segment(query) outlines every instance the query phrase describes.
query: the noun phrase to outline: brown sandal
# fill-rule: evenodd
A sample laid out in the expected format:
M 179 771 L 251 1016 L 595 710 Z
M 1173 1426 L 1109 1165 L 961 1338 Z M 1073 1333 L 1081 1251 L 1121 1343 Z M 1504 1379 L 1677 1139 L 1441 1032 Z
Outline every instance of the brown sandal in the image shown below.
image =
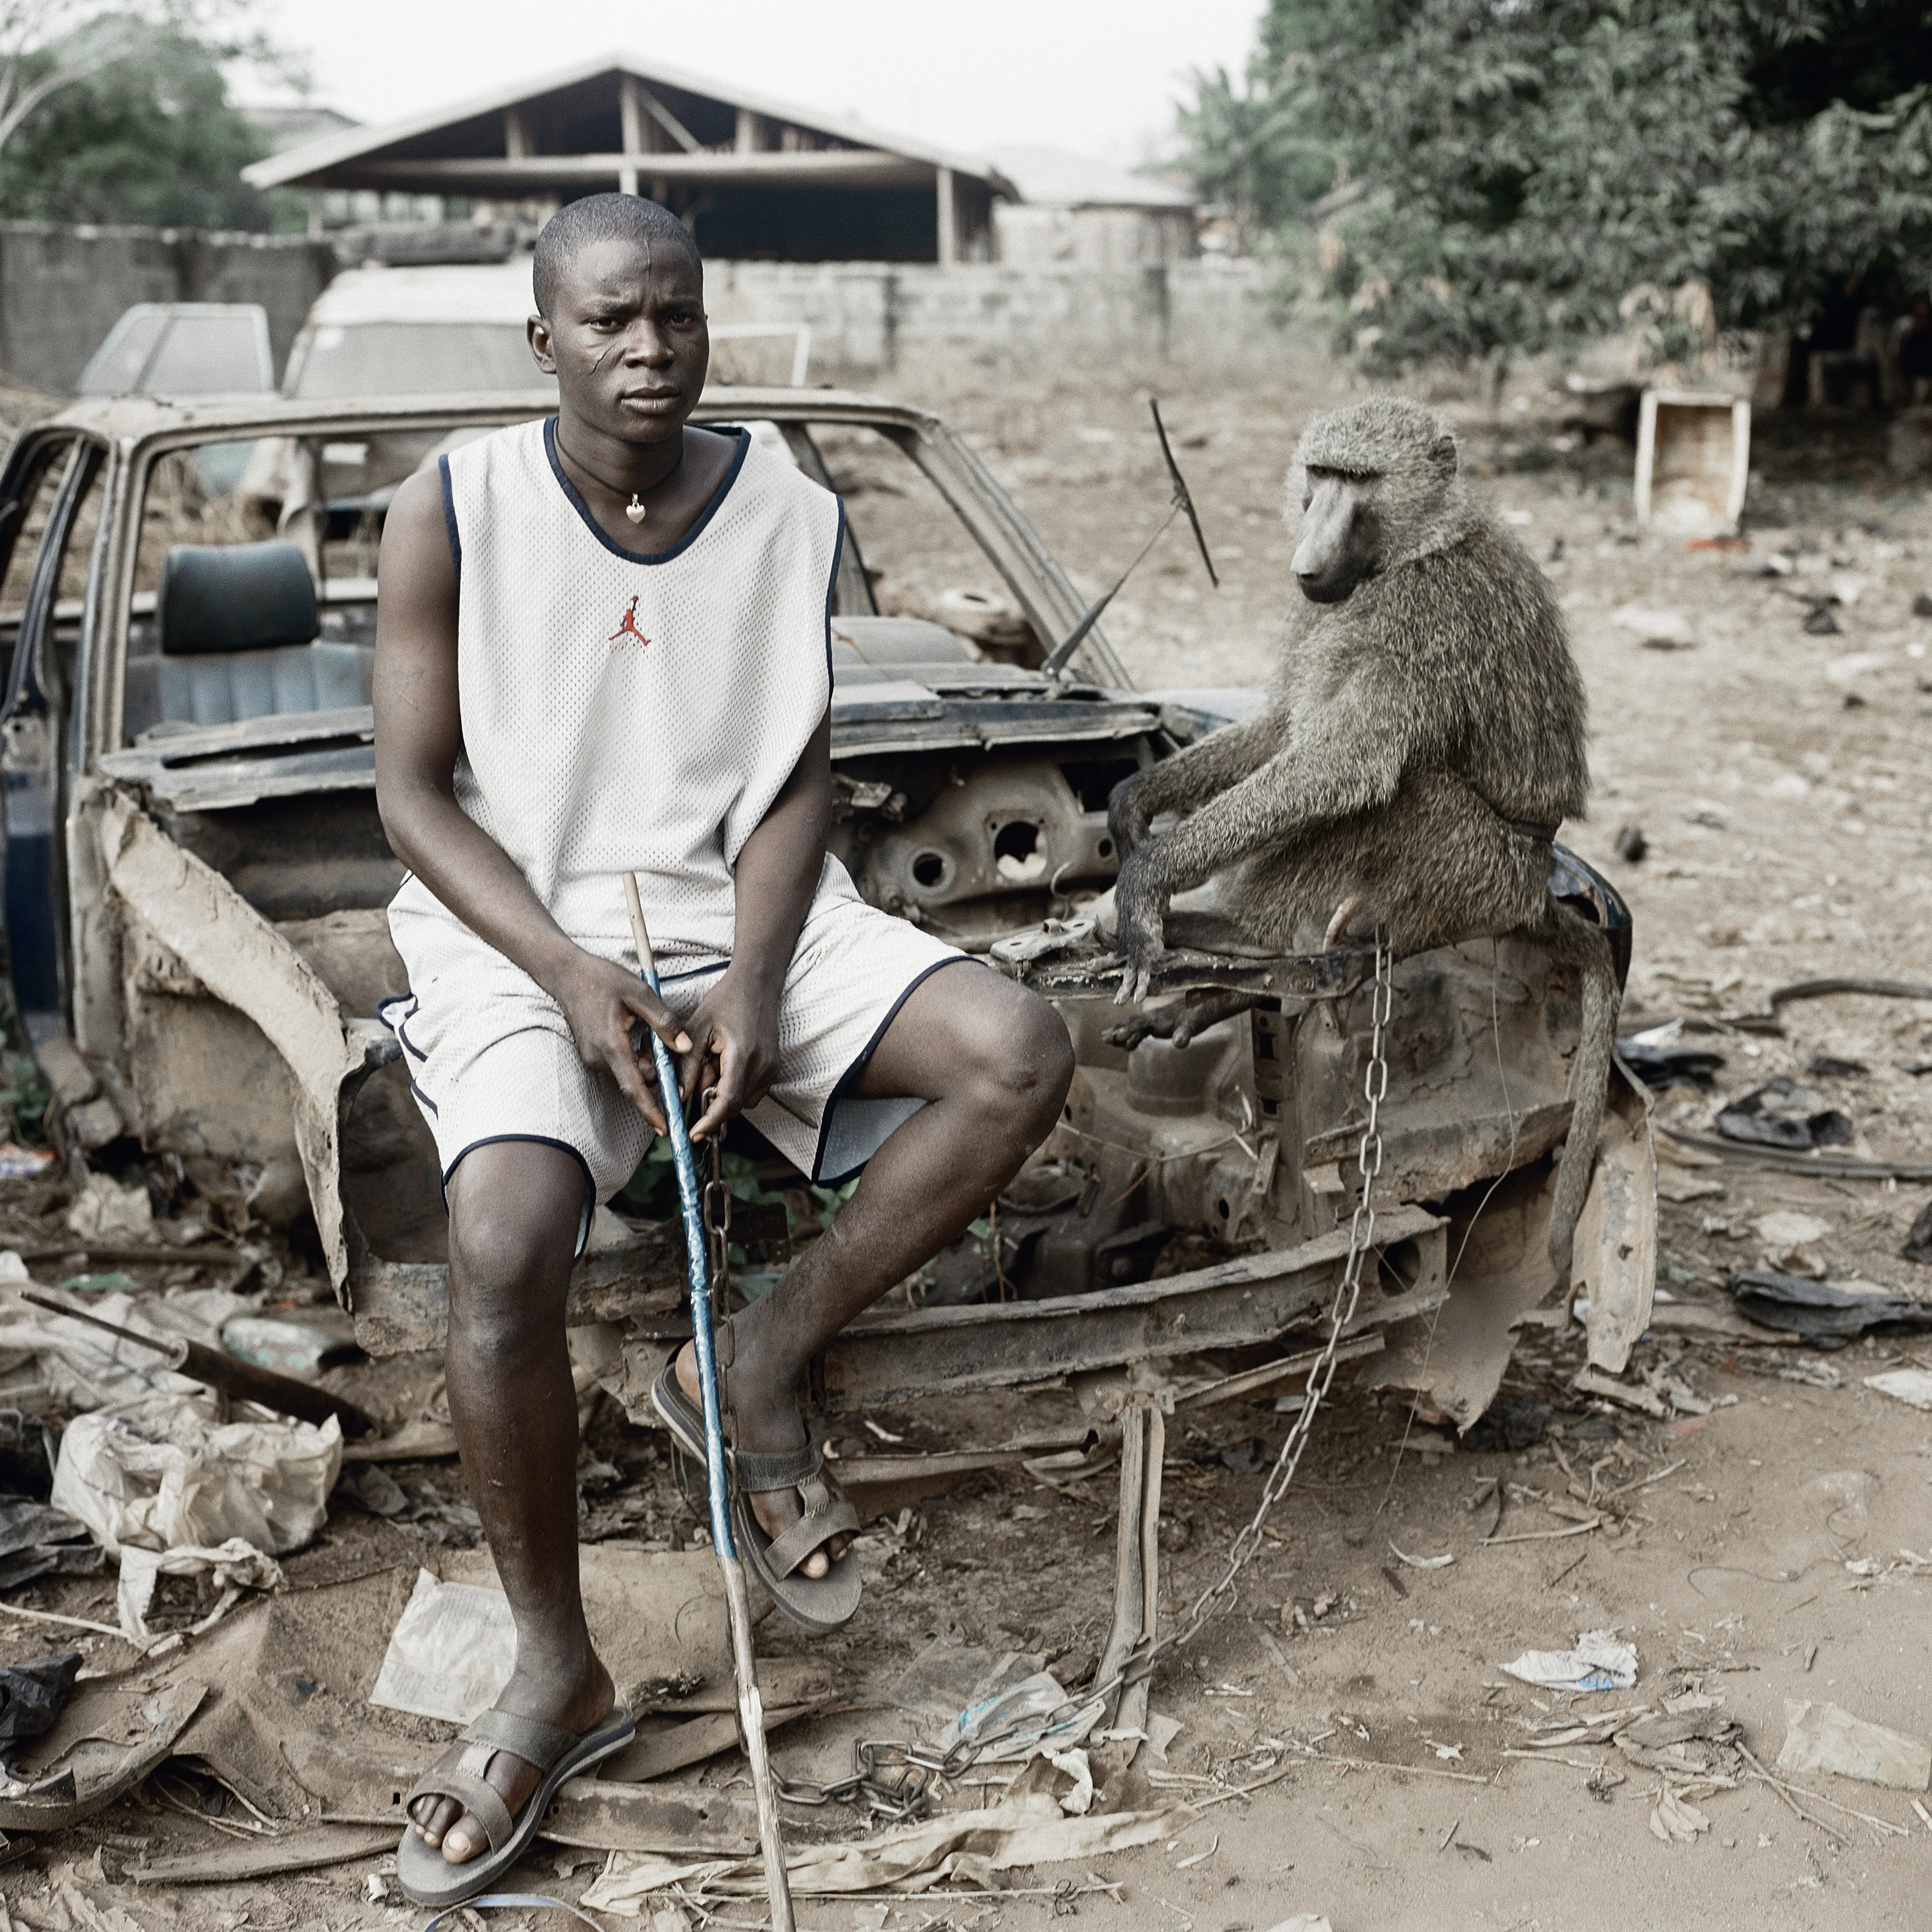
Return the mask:
M 719 1394 L 730 1480 L 732 1529 L 742 1558 L 776 1605 L 791 1619 L 813 1632 L 827 1632 L 848 1622 L 858 1608 L 862 1586 L 858 1557 L 850 1549 L 819 1579 L 796 1574 L 806 1558 L 836 1535 L 859 1530 L 858 1514 L 848 1500 L 833 1497 L 826 1481 L 823 1450 L 809 1439 L 798 1450 L 771 1454 L 738 1451 L 730 1446 L 736 1430 L 728 1372 L 736 1350 L 732 1324 L 727 1320 L 716 1331 Z M 682 1451 L 705 1466 L 704 1416 L 677 1383 L 675 1353 L 652 1384 L 652 1402 Z M 750 1496 L 787 1490 L 796 1490 L 805 1514 L 777 1538 L 768 1536 L 750 1506 Z

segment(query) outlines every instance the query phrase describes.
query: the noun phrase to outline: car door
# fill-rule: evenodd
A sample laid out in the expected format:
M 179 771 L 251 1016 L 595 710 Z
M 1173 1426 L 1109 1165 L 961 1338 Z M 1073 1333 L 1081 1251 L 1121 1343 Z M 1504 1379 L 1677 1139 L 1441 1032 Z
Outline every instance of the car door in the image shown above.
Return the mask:
M 63 824 L 70 786 L 70 728 L 74 720 L 79 607 L 87 562 L 84 543 L 70 557 L 78 515 L 98 478 L 105 450 L 91 440 L 56 430 L 20 438 L 0 476 L 0 640 L 11 628 L 14 644 L 4 711 L 0 711 L 0 812 L 4 812 L 4 898 L 8 964 L 15 1007 L 30 1040 L 37 1045 L 67 1028 L 69 988 Z

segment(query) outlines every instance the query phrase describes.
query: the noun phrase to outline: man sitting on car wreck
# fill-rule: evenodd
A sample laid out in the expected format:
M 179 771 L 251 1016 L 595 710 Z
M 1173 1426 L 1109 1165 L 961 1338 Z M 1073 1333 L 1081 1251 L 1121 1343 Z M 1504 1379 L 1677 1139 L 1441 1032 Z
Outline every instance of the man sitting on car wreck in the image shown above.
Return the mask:
M 865 1177 L 834 1224 L 770 1294 L 721 1326 L 717 1348 L 739 1541 L 749 1565 L 782 1610 L 814 1630 L 842 1624 L 858 1607 L 857 1516 L 828 1476 L 796 1394 L 808 1360 L 848 1322 L 966 1228 L 1058 1118 L 1074 1064 L 1064 1028 L 1041 1000 L 962 954 L 862 902 L 826 845 L 831 810 L 830 596 L 844 534 L 842 505 L 745 430 L 689 427 L 710 357 L 700 256 L 679 220 L 649 200 L 606 193 L 566 206 L 538 239 L 530 344 L 559 385 L 558 415 L 471 441 L 397 491 L 383 538 L 374 694 L 378 802 L 389 843 L 410 871 L 389 914 L 412 991 L 387 1007 L 437 1148 L 449 1216 L 448 1394 L 466 1474 L 518 1627 L 518 1662 L 502 1694 L 411 1792 L 400 1876 L 422 1903 L 448 1904 L 494 1885 L 529 1843 L 558 1783 L 622 1748 L 633 1728 L 586 1630 L 577 1562 L 577 1413 L 565 1338 L 566 1289 L 597 1204 L 628 1181 L 663 1121 L 643 1028 L 671 1047 L 686 1096 L 715 1089 L 692 1131 L 711 1137 L 740 1112 L 814 1182 Z M 661 1376 L 652 1398 L 675 1437 L 702 1454 L 695 1363 L 688 1345 Z M 624 875 L 635 872 L 662 975 L 662 1001 L 642 982 L 627 916 Z

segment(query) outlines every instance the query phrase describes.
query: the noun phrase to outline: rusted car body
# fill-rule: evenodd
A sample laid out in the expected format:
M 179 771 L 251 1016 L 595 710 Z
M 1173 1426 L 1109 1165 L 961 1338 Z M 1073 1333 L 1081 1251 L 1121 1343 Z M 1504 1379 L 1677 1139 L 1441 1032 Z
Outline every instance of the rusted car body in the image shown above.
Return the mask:
M 16 1007 L 57 1097 L 56 1131 L 80 1154 L 132 1138 L 188 1187 L 281 1225 L 301 1222 L 372 1352 L 430 1346 L 442 1332 L 444 1225 L 434 1150 L 376 1004 L 403 986 L 384 911 L 402 876 L 376 814 L 369 688 L 380 520 L 398 482 L 460 440 L 552 406 L 533 395 L 173 405 L 137 399 L 80 405 L 18 440 L 0 476 L 0 643 L 12 653 L 4 734 L 7 922 Z M 1182 1050 L 1154 1040 L 1126 1052 L 1102 1037 L 1116 1014 L 1105 966 L 1062 942 L 1116 870 L 1104 806 L 1119 778 L 1242 713 L 1251 693 L 1138 694 L 1096 627 L 1060 677 L 1028 668 L 1082 615 L 1068 578 L 966 445 L 930 413 L 833 392 L 727 389 L 707 396 L 698 420 L 740 422 L 848 499 L 853 535 L 833 598 L 836 848 L 867 897 L 1036 982 L 1061 1005 L 1080 1058 L 1065 1120 L 974 1245 L 840 1337 L 820 1365 L 819 1399 L 846 1408 L 908 1392 L 1033 1382 L 1160 1358 L 1272 1346 L 1328 1304 L 1346 1251 L 1366 1040 L 1362 955 L 1270 961 L 1177 952 L 1161 987 L 1244 986 L 1258 1004 Z M 1576 990 L 1538 946 L 1510 939 L 1455 947 L 1398 963 L 1373 1286 L 1355 1326 L 1394 1336 L 1459 1297 L 1532 1306 L 1556 1285 L 1537 1275 L 1536 1205 L 1567 1121 Z M 1612 1120 L 1580 1262 L 1592 1291 L 1592 1357 L 1620 1368 L 1618 1334 L 1648 1312 L 1648 1144 L 1626 1105 Z M 880 611 L 873 536 L 897 530 L 896 496 L 916 487 L 970 570 L 1024 620 L 986 650 L 924 618 Z M 578 1265 L 574 1318 L 602 1323 L 634 1375 L 678 1332 L 681 1265 L 674 1226 L 635 1226 Z M 1491 1196 L 1511 1202 L 1516 1232 L 1449 1289 L 1451 1249 Z M 1627 918 L 1607 886 L 1559 852 L 1557 885 L 1628 941 Z M 264 596 L 251 562 L 280 544 L 305 559 L 314 602 Z M 1460 1420 L 1488 1400 L 1480 1376 L 1443 1397 Z

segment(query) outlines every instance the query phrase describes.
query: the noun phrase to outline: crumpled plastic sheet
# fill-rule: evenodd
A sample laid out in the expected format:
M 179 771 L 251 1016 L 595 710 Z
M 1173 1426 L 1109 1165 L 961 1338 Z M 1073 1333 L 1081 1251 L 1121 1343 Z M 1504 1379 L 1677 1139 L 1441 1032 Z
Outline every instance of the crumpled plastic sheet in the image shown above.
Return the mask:
M 216 1547 L 176 1546 L 158 1552 L 124 1545 L 122 1550 L 117 1606 L 121 1627 L 130 1642 L 146 1650 L 164 1640 L 152 1630 L 146 1621 L 160 1579 L 164 1576 L 208 1576 L 220 1592 L 214 1606 L 183 1634 L 198 1635 L 219 1621 L 239 1598 L 244 1588 L 272 1589 L 280 1586 L 284 1574 L 274 1559 L 238 1536 Z
M 11 1496 L 0 1496 L 0 1591 L 9 1588 L 45 1574 L 88 1575 L 97 1574 L 104 1564 L 104 1552 L 92 1540 L 85 1524 L 46 1504 Z
M 1786 1699 L 1786 1734 L 1778 1761 L 1778 1768 L 1790 1772 L 1828 1772 L 1864 1782 L 1923 1792 L 1932 1786 L 1932 1747 L 1923 1738 L 1860 1719 L 1832 1702 Z
M 83 1659 L 77 1652 L 60 1653 L 0 1668 L 0 1744 L 17 1744 L 45 1735 L 52 1726 L 71 1693 L 75 1676 Z
M 53 1504 L 82 1522 L 110 1554 L 118 1557 L 126 1546 L 151 1550 L 214 1547 L 238 1537 L 257 1550 L 278 1555 L 302 1547 L 326 1520 L 329 1495 L 340 1471 L 342 1447 L 340 1423 L 332 1416 L 321 1426 L 287 1420 L 211 1423 L 204 1404 L 189 1397 L 163 1394 L 135 1404 L 76 1417 L 63 1437 L 52 1492 Z
M 122 1185 L 106 1174 L 89 1174 L 84 1188 L 70 1205 L 65 1217 L 68 1227 L 81 1238 L 110 1244 L 139 1244 L 153 1240 L 154 1233 L 152 1202 L 146 1188 L 138 1183 Z
M 1634 1645 L 1619 1642 L 1610 1631 L 1595 1631 L 1580 1634 L 1575 1648 L 1568 1652 L 1526 1652 L 1501 1668 L 1511 1676 L 1542 1688 L 1577 1691 L 1594 1691 L 1629 1689 L 1636 1683 L 1638 1655 Z
M 788 1858 L 788 1877 L 794 1894 L 825 1895 L 885 1890 L 920 1894 L 942 1883 L 966 1859 L 989 1870 L 1088 1859 L 1150 1843 L 1172 1833 L 1187 1814 L 1176 1808 L 1067 1817 L 1049 1796 L 1036 1793 L 986 1809 L 958 1813 L 892 1829 L 858 1842 L 801 1847 Z M 616 1853 L 580 1901 L 584 1909 L 641 1917 L 652 1894 L 677 1885 L 697 1893 L 757 1894 L 764 1888 L 758 1860 L 693 1861 L 656 1855 Z

